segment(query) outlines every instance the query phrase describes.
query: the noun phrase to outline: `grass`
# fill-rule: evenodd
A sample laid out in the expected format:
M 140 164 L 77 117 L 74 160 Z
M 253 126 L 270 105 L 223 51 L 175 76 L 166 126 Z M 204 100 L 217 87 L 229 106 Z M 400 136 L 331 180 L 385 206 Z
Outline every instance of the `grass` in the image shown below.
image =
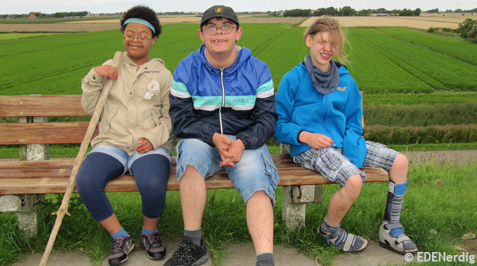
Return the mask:
M 469 52 L 465 49 L 448 49 L 440 42 L 421 40 L 429 35 L 420 32 L 409 35 L 405 29 L 378 30 L 374 29 L 349 29 L 352 46 L 350 71 L 365 92 L 365 105 L 393 104 L 403 109 L 408 105 L 446 103 L 463 105 L 475 102 L 476 93 L 455 91 L 460 89 L 462 80 L 471 79 L 470 84 L 475 84 L 474 74 L 454 68 L 448 69 L 452 75 L 433 74 L 431 79 L 426 73 L 440 65 L 452 66 L 456 64 L 462 65 Z M 112 56 L 116 50 L 123 50 L 118 30 L 103 32 L 45 36 L 25 39 L 4 40 L 0 42 L 0 55 L 4 62 L 1 71 L 0 94 L 81 94 L 80 81 L 92 66 L 101 64 Z M 406 197 L 402 218 L 408 233 L 424 251 L 457 253 L 457 244 L 465 247 L 470 244 L 462 240 L 462 235 L 469 232 L 477 233 L 475 212 L 477 196 L 471 192 L 476 190 L 475 174 L 477 164 L 465 162 L 443 164 L 431 161 L 411 166 L 409 192 Z M 302 60 L 307 51 L 302 39 L 303 29 L 291 28 L 283 24 L 243 24 L 245 33 L 238 44 L 252 49 L 257 57 L 269 65 L 277 88 L 282 75 Z M 234 190 L 208 190 L 207 206 L 204 215 L 204 231 L 211 256 L 217 265 L 223 260 L 225 247 L 230 243 L 250 242 L 245 220 L 245 207 L 239 194 Z M 323 204 L 309 204 L 307 211 L 307 227 L 290 232 L 281 221 L 281 188 L 276 189 L 277 203 L 274 208 L 275 218 L 275 243 L 294 247 L 323 264 L 330 265 L 332 258 L 342 252 L 328 246 L 316 234 L 316 226 L 323 220 L 331 195 L 339 188 L 335 185 L 324 186 Z M 110 250 L 110 236 L 91 217 L 76 194 L 70 204 L 71 218 L 66 216 L 55 244 L 55 250 L 76 251 L 87 255 L 98 266 Z M 17 228 L 16 215 L 9 213 L 0 213 L 0 266 L 13 264 L 22 253 L 32 252 L 43 253 L 55 218 L 49 214 L 58 209 L 63 195 L 47 195 L 42 205 L 38 237 L 27 240 Z M 367 184 L 343 223 L 343 228 L 373 240 L 377 240 L 378 228 L 384 206 L 387 184 Z M 150 56 L 162 58 L 171 72 L 181 59 L 198 48 L 201 44 L 197 35 L 197 25 L 173 24 L 164 26 L 164 32 Z M 140 210 L 140 194 L 135 192 L 108 193 L 117 215 L 138 244 L 142 220 Z M 179 238 L 182 234 L 182 218 L 178 191 L 170 191 L 167 195 L 166 212 L 160 224 L 160 230 L 165 238 Z M 477 143 L 388 145 L 399 151 L 477 149 Z M 50 145 L 50 157 L 75 157 L 80 145 Z M 18 146 L 1 146 L 0 158 L 18 158 Z M 413 64 L 422 55 L 432 55 L 433 62 L 451 62 L 447 64 L 417 65 Z M 277 142 L 271 141 L 267 144 L 272 153 L 279 153 L 280 148 Z M 447 88 L 439 80 L 451 75 L 451 83 L 457 85 Z M 421 55 L 413 57 L 403 54 L 402 47 Z M 445 42 L 454 42 L 467 47 L 462 41 L 439 39 Z M 295 48 L 283 53 L 283 46 Z M 444 59 L 435 55 L 445 51 Z M 434 91 L 445 88 L 452 92 Z M 475 69 L 475 64 L 470 64 L 470 69 Z M 375 75 L 385 70 L 385 75 Z M 53 23 L 60 21 L 48 20 Z
M 422 251 L 435 252 L 445 252 L 449 254 L 462 254 L 457 246 L 470 249 L 473 241 L 462 240 L 462 236 L 468 233 L 477 233 L 477 212 L 477 194 L 469 192 L 477 190 L 477 184 L 474 179 L 477 166 L 476 162 L 451 162 L 444 164 L 431 161 L 410 166 L 409 177 L 410 181 L 400 222 L 405 225 L 407 234 L 416 242 Z M 246 226 L 245 213 L 245 206 L 239 194 L 232 189 L 208 190 L 208 198 L 203 221 L 203 230 L 211 256 L 216 265 L 220 265 L 225 255 L 224 251 L 229 243 L 251 242 Z M 274 208 L 275 220 L 275 244 L 294 247 L 325 265 L 331 265 L 333 257 L 343 253 L 337 249 L 327 246 L 324 240 L 317 236 L 316 228 L 324 218 L 330 197 L 338 189 L 338 185 L 326 185 L 323 191 L 323 204 L 307 204 L 306 227 L 291 231 L 287 229 L 281 219 L 282 196 L 281 188 L 276 189 L 277 203 Z M 91 217 L 76 194 L 72 198 L 69 209 L 71 217 L 66 216 L 56 240 L 54 250 L 75 251 L 89 256 L 96 266 L 109 254 L 110 236 Z M 17 261 L 20 255 L 33 252 L 42 253 L 45 247 L 55 219 L 50 213 L 56 211 L 61 203 L 62 195 L 47 195 L 42 207 L 38 236 L 32 239 L 26 239 L 17 228 L 15 215 L 8 213 L 0 213 L 0 265 L 9 265 Z M 378 241 L 378 229 L 383 213 L 386 197 L 387 183 L 371 183 L 363 186 L 361 194 L 342 223 L 342 228 L 373 241 Z M 139 238 L 142 222 L 140 195 L 136 192 L 107 193 L 123 227 L 131 233 L 136 243 L 141 246 Z M 167 196 L 166 210 L 159 225 L 159 230 L 165 239 L 181 238 L 183 227 L 179 195 L 177 191 L 168 191 Z

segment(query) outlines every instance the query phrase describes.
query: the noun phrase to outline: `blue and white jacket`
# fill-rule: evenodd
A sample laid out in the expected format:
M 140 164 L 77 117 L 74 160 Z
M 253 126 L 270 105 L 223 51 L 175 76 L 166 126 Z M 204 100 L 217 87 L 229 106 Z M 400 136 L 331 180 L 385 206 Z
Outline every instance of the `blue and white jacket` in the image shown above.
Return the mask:
M 291 155 L 295 156 L 310 149 L 309 145 L 298 141 L 298 134 L 303 130 L 308 132 L 317 133 L 330 137 L 333 141 L 332 147 L 343 148 L 343 153 L 352 163 L 361 169 L 366 155 L 366 143 L 362 136 L 363 132 L 362 118 L 361 97 L 356 83 L 345 66 L 337 63 L 339 71 L 339 83 L 336 91 L 326 95 L 319 93 L 313 86 L 305 65 L 300 63 L 282 77 L 276 96 L 278 119 L 275 137 L 280 142 L 290 144 Z
M 170 114 L 175 135 L 182 138 L 197 138 L 213 146 L 212 137 L 214 133 L 234 135 L 244 143 L 246 149 L 256 149 L 262 146 L 274 134 L 277 118 L 275 106 L 275 95 L 273 83 L 270 71 L 266 64 L 251 55 L 251 50 L 244 47 L 239 50 L 236 61 L 229 67 L 225 69 L 214 68 L 205 57 L 205 47 L 203 44 L 198 51 L 192 53 L 181 61 L 175 69 L 170 96 Z

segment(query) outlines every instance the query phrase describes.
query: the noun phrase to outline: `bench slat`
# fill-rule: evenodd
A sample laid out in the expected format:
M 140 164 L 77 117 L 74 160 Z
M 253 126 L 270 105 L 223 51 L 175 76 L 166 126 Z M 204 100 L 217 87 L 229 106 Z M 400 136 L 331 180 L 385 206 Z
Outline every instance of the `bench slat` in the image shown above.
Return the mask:
M 44 177 L 46 178 L 22 179 L 2 179 L 0 183 L 0 195 L 21 194 L 37 194 L 60 193 L 65 193 L 68 179 L 64 177 L 58 178 L 54 178 Z M 303 175 L 296 175 L 298 171 L 294 171 L 287 174 L 279 171 L 280 179 L 279 186 L 306 185 L 310 185 L 331 184 L 331 182 L 313 172 Z M 115 192 L 138 191 L 133 176 L 129 175 L 124 175 L 113 180 L 108 183 L 105 189 L 106 192 Z M 234 188 L 233 184 L 227 176 L 225 172 L 220 172 L 206 180 L 206 188 L 213 189 Z M 387 173 L 380 173 L 379 168 L 365 168 L 364 171 L 368 174 L 368 178 L 366 182 L 384 182 L 388 180 Z M 174 174 L 170 176 L 166 190 L 178 190 L 179 186 L 177 178 Z M 374 171 L 374 175 L 369 173 Z M 76 187 L 75 192 L 77 191 Z
M 0 144 L 7 145 L 30 144 L 51 144 L 74 143 L 81 143 L 83 139 L 89 124 L 89 122 L 55 122 L 51 123 L 0 123 Z M 95 130 L 94 136 L 98 135 L 98 129 Z
M 66 160 L 30 161 L 4 161 L 0 162 L 0 195 L 9 194 L 32 194 L 65 193 L 68 181 L 74 162 L 71 158 Z M 278 186 L 330 184 L 330 182 L 313 171 L 305 169 L 293 162 L 289 155 L 283 154 L 273 154 L 272 157 L 279 170 L 280 181 Z M 106 186 L 105 190 L 109 192 L 132 191 L 138 191 L 133 176 L 129 175 L 124 175 L 113 180 Z M 233 183 L 228 179 L 227 174 L 223 171 L 221 171 L 206 180 L 206 185 L 208 189 L 229 188 L 234 188 Z M 367 182 L 380 182 L 388 180 L 388 175 L 382 168 L 365 168 L 363 171 L 367 174 L 368 178 Z M 178 190 L 179 187 L 175 173 L 175 163 L 172 164 L 167 190 Z
M 81 95 L 9 95 L 7 96 L 0 96 L 0 117 L 15 117 L 38 116 L 85 116 L 88 115 L 84 112 L 80 103 L 81 99 Z

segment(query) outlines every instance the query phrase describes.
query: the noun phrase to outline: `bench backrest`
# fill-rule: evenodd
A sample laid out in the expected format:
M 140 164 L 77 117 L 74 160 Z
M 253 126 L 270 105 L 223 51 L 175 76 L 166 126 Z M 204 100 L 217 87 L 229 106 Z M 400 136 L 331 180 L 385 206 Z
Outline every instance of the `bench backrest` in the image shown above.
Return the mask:
M 20 117 L 19 123 L 0 123 L 0 145 L 39 144 L 54 144 L 81 143 L 88 127 L 89 121 L 81 122 L 58 122 L 48 123 L 48 119 L 43 117 L 89 116 L 84 111 L 81 105 L 81 95 L 9 95 L 5 96 L 0 96 L 0 117 Z M 363 128 L 364 126 L 364 116 L 363 118 Z M 360 92 L 362 97 L 364 93 Z M 35 117 L 40 119 L 31 119 Z M 97 130 L 94 135 L 98 134 Z
M 6 145 L 29 144 L 50 144 L 73 143 L 81 143 L 87 129 L 89 122 L 89 117 L 83 122 L 53 122 L 47 123 L 48 119 L 43 117 L 89 116 L 83 110 L 81 104 L 81 95 L 22 95 L 20 96 L 0 96 L 0 117 L 19 117 L 21 121 L 12 123 L 0 123 L 0 145 Z M 32 119 L 33 117 L 41 119 Z

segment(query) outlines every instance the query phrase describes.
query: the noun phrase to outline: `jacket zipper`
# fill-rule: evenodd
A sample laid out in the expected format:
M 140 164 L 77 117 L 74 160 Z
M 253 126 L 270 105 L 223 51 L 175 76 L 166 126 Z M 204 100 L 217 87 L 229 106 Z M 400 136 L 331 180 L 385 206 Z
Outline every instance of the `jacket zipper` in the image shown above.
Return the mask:
M 224 69 L 222 68 L 220 69 L 221 73 L 221 77 L 222 95 L 222 103 L 219 109 L 219 113 L 220 129 L 221 134 L 223 134 L 223 128 L 222 117 L 221 110 L 225 105 L 225 91 L 224 84 L 223 73 Z
M 324 126 L 325 124 L 326 126 L 327 115 L 329 110 L 328 105 L 328 100 L 326 96 L 324 96 L 325 102 L 325 113 L 323 119 Z M 327 132 L 330 137 L 331 135 L 328 129 L 327 130 L 325 126 L 326 131 Z M 336 144 L 334 143 L 333 142 L 332 147 L 336 147 Z

